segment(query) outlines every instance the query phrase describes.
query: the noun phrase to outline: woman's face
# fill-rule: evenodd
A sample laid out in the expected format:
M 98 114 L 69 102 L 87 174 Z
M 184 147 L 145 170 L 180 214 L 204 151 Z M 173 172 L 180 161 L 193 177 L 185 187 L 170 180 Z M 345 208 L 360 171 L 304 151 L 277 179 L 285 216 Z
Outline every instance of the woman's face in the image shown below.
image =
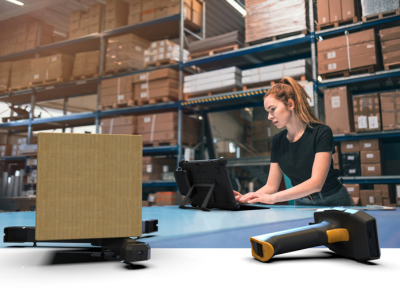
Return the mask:
M 272 121 L 274 125 L 278 128 L 282 128 L 286 126 L 286 125 L 289 121 L 292 115 L 291 112 L 294 107 L 294 103 L 293 100 L 289 99 L 287 107 L 282 101 L 277 100 L 274 96 L 275 95 L 269 95 L 264 101 L 264 105 L 265 109 L 268 113 L 268 119 Z

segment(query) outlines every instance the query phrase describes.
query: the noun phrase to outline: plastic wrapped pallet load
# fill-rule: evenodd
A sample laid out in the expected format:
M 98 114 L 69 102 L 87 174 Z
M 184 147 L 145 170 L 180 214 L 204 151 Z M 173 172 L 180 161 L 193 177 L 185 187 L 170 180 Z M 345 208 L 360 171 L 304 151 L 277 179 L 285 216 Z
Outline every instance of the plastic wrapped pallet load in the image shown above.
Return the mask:
M 301 31 L 306 30 L 308 27 L 307 9 L 308 11 L 308 0 L 246 0 L 245 4 L 247 13 L 245 20 L 246 43 L 248 43 L 268 38 Z
M 236 67 L 231 67 L 222 69 L 193 75 L 186 76 L 184 79 L 184 94 L 190 94 L 206 92 L 219 90 L 237 87 L 242 87 L 241 76 L 241 70 Z
M 309 60 L 302 59 L 296 61 L 268 66 L 246 70 L 242 72 L 242 81 L 243 85 L 247 85 L 270 81 L 277 80 L 287 76 L 292 77 L 296 77 L 305 75 L 307 79 L 311 77 L 311 68 Z
M 389 11 L 395 10 L 400 8 L 400 1 L 398 0 L 383 0 L 385 1 L 379 0 L 361 0 L 362 11 L 362 15 L 363 17 Z

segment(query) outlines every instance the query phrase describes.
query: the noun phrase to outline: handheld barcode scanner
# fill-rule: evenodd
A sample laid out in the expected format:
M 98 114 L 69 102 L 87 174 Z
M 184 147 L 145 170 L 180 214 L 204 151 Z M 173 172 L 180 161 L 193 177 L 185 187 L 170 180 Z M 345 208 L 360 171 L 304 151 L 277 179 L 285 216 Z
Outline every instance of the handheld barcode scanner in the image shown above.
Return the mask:
M 327 209 L 318 209 L 314 214 L 315 223 L 311 223 L 309 226 L 268 234 L 252 237 L 250 238 L 252 250 L 252 255 L 259 261 L 266 262 L 276 255 L 303 249 L 324 245 L 333 251 L 342 256 L 359 261 L 366 261 L 380 258 L 380 250 L 376 222 L 375 218 L 362 211 L 342 208 L 331 208 Z

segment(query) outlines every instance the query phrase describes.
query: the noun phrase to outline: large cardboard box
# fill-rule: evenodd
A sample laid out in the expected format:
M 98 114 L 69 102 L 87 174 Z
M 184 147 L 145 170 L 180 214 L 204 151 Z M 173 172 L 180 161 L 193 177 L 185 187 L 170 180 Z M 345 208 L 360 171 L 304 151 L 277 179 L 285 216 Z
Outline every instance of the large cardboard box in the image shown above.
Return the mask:
M 360 151 L 359 142 L 358 140 L 354 140 L 352 141 L 342 141 L 341 144 L 341 153 L 354 152 L 358 152 Z
M 370 29 L 364 31 L 348 34 L 348 42 L 347 44 L 347 39 L 345 35 L 341 35 L 341 36 L 329 39 L 323 40 L 318 42 L 318 52 L 322 52 L 329 51 L 335 49 L 342 48 L 346 48 L 348 44 L 349 46 L 375 41 L 375 36 L 374 29 Z
M 380 144 L 381 144 L 379 139 L 367 139 L 363 140 L 360 140 L 359 143 L 359 147 L 360 151 L 373 151 L 380 150 Z
M 382 118 L 382 130 L 391 130 L 400 129 L 400 92 L 389 92 L 387 93 L 381 93 L 380 98 Z
M 39 133 L 38 148 L 38 160 L 36 220 L 36 241 L 55 240 L 101 238 L 115 238 L 141 236 L 142 232 L 142 216 L 141 212 L 142 194 L 141 166 L 142 162 L 142 140 L 140 136 L 117 135 L 101 135 L 53 133 Z
M 355 123 L 355 131 L 358 132 L 377 131 L 381 131 L 381 118 L 379 94 L 369 94 L 367 95 L 353 96 L 353 104 Z
M 360 151 L 360 158 L 361 164 L 376 163 L 381 163 L 381 152 L 378 150 L 374 150 L 376 151 Z
M 165 78 L 169 78 L 177 80 L 179 79 L 179 73 L 177 69 L 163 68 L 165 69 L 161 69 L 143 73 L 133 75 L 133 83 L 144 83 L 149 81 L 154 80 Z
M 374 205 L 382 205 L 382 196 L 380 192 L 379 191 L 371 190 L 361 190 L 360 193 L 360 198 L 361 206 Z
M 352 197 L 360 197 L 360 185 L 358 184 L 343 184 L 349 193 Z
M 0 91 L 7 91 L 9 87 L 10 83 L 10 82 L 11 62 L 0 62 Z
M 329 6 L 330 22 L 340 21 L 343 19 L 342 16 L 342 7 L 341 0 L 329 0 Z
M 374 164 L 361 164 L 361 175 L 364 176 L 381 176 L 382 174 L 381 169 L 381 165 L 380 163 L 376 163 Z
M 172 172 L 176 169 L 177 163 L 176 159 L 159 158 L 151 157 L 143 157 L 142 173 L 142 177 L 143 181 L 157 180 L 161 180 L 162 178 L 162 173 Z
M 0 157 L 11 156 L 12 149 L 12 145 L 8 144 L 0 144 Z
M 324 90 L 326 124 L 332 129 L 333 134 L 347 134 L 355 131 L 354 120 L 350 90 L 346 86 L 334 88 Z
M 352 18 L 356 16 L 356 4 L 354 0 L 341 0 L 342 18 L 344 20 L 346 20 Z
M 400 39 L 400 26 L 395 26 L 397 27 L 393 27 L 385 29 L 380 30 L 380 38 L 381 42 L 383 42 L 391 40 Z
M 378 190 L 381 191 L 382 197 L 383 198 L 387 198 L 391 200 L 393 200 L 393 204 L 396 197 L 395 192 L 395 186 L 390 184 L 375 184 L 374 186 L 374 190 Z

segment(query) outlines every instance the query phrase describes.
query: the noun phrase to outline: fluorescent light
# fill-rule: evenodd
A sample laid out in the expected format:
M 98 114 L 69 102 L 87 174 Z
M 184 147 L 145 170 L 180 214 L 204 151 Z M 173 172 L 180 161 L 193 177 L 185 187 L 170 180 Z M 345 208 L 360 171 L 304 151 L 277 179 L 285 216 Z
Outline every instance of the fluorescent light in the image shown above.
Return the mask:
M 16 0 L 5 0 L 7 1 L 15 4 L 20 6 L 24 6 L 24 3 L 21 2 Z
M 229 4 L 233 6 L 238 12 L 242 14 L 243 17 L 246 16 L 246 10 L 234 0 L 226 0 Z

